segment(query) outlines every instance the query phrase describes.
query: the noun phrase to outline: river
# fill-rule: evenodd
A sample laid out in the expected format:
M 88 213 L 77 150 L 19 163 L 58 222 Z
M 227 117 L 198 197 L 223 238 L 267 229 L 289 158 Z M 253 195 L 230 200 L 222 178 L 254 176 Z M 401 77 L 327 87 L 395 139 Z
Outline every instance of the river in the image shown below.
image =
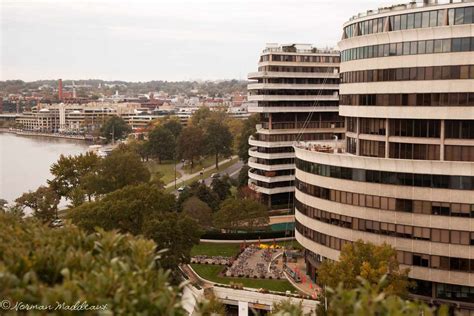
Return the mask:
M 86 152 L 88 148 L 88 144 L 84 141 L 45 137 L 39 137 L 21 136 L 9 133 L 0 132 L 0 198 L 12 202 L 23 193 L 37 188 L 41 185 L 46 184 L 46 181 L 52 177 L 49 170 L 51 165 L 56 162 L 61 154 L 68 155 L 73 155 Z

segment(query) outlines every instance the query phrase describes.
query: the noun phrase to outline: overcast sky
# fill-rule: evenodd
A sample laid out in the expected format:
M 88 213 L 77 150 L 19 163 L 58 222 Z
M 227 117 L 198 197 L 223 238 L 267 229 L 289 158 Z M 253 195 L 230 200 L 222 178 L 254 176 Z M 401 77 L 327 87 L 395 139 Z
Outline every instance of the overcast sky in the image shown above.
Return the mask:
M 209 79 L 245 79 L 248 72 L 256 70 L 259 53 L 267 43 L 310 43 L 322 48 L 335 46 L 342 35 L 341 25 L 354 14 L 383 6 L 401 2 L 394 0 L 180 0 L 92 0 L 0 0 L 1 17 L 0 50 L 1 57 L 0 80 L 19 79 L 28 81 L 40 79 L 94 79 L 135 81 Z

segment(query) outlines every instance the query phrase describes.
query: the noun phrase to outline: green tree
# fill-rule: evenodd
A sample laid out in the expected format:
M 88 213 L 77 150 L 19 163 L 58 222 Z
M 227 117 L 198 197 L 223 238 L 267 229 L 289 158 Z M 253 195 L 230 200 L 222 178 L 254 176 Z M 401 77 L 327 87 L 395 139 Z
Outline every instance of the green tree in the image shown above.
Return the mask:
M 79 198 L 79 192 L 88 195 L 90 201 L 92 193 L 82 186 L 82 181 L 85 176 L 95 171 L 100 162 L 100 158 L 93 152 L 87 152 L 87 153 L 74 156 L 67 156 L 61 155 L 58 161 L 50 167 L 50 171 L 54 178 L 48 181 L 49 186 L 56 191 L 58 195 L 70 200 Z
M 75 226 L 66 224 L 63 229 L 52 229 L 31 218 L 18 220 L 15 216 L 0 213 L 0 296 L 5 300 L 9 300 L 13 305 L 17 302 L 33 305 L 48 305 L 57 306 L 57 302 L 62 302 L 72 306 L 78 301 L 93 305 L 106 307 L 104 312 L 116 315 L 188 315 L 181 306 L 180 292 L 169 284 L 169 272 L 159 268 L 160 259 L 154 242 L 137 237 L 99 230 L 90 234 L 86 233 Z
M 102 137 L 106 137 L 107 141 L 114 140 L 122 139 L 130 133 L 132 129 L 121 117 L 116 116 L 112 116 L 104 122 L 101 128 L 100 132 Z
M 60 198 L 52 188 L 44 186 L 40 186 L 36 191 L 32 191 L 25 193 L 21 196 L 15 200 L 16 204 L 24 208 L 29 207 L 33 212 L 33 216 L 45 223 L 52 221 L 56 216 L 57 218 L 58 205 L 60 201 Z
M 371 284 L 377 284 L 382 276 L 387 274 L 388 276 L 383 289 L 387 294 L 391 294 L 405 296 L 411 283 L 408 280 L 408 269 L 400 269 L 397 259 L 397 254 L 395 249 L 388 244 L 376 245 L 359 240 L 353 243 L 344 245 L 341 251 L 340 256 L 338 261 L 325 260 L 318 270 L 318 284 L 335 288 L 342 282 L 345 289 L 352 289 L 357 287 L 360 283 L 357 277 L 361 277 Z
M 244 187 L 248 185 L 248 181 L 249 177 L 248 176 L 248 172 L 250 168 L 248 165 L 243 165 L 240 171 L 238 176 L 237 183 L 238 188 L 240 188 Z
M 231 195 L 231 186 L 228 175 L 224 177 L 216 178 L 212 179 L 211 186 L 211 190 L 216 194 L 220 201 L 224 200 Z
M 198 197 L 192 196 L 186 200 L 183 204 L 182 209 L 182 213 L 193 219 L 203 228 L 210 228 L 212 225 L 212 210 L 206 203 L 202 201 Z
M 154 128 L 149 132 L 147 144 L 148 149 L 148 153 L 152 156 L 158 158 L 160 164 L 162 160 L 173 159 L 175 152 L 176 140 L 171 131 L 166 128 L 162 126 L 159 126 Z
M 213 222 L 216 227 L 232 232 L 239 230 L 255 231 L 256 230 L 264 229 L 268 226 L 269 220 L 268 209 L 263 204 L 251 199 L 240 199 L 232 197 L 224 200 L 218 211 L 214 215 Z
M 177 201 L 178 209 L 182 210 L 183 203 L 190 197 L 194 196 L 198 198 L 209 206 L 215 212 L 218 208 L 220 203 L 219 198 L 209 187 L 202 183 L 197 182 L 193 182 L 191 185 L 182 192 L 180 194 Z
M 199 313 L 199 315 L 204 316 L 217 316 L 226 315 L 226 311 L 225 306 L 215 295 L 213 292 L 209 294 L 206 295 L 206 290 L 211 290 L 212 292 L 212 288 L 210 288 L 205 290 L 205 295 L 204 299 L 203 299 L 198 302 L 197 309 Z
M 178 138 L 183 128 L 183 127 L 178 117 L 176 116 L 170 116 L 166 118 L 162 126 L 171 132 L 175 138 L 176 139 Z
M 207 146 L 207 151 L 209 155 L 214 155 L 215 159 L 215 164 L 217 170 L 218 168 L 218 161 L 219 155 L 228 156 L 232 155 L 232 146 L 233 138 L 228 127 L 221 121 L 212 119 L 207 122 L 205 137 Z
M 282 300 L 277 303 L 274 303 L 272 307 L 271 314 L 269 315 L 276 316 L 302 316 L 304 315 L 301 301 L 298 303 L 293 303 L 290 298 L 283 300 Z
M 205 136 L 203 132 L 198 126 L 191 125 L 184 128 L 181 133 L 177 141 L 177 147 L 178 157 L 187 160 L 191 162 L 191 172 L 194 166 L 194 161 L 204 155 L 205 151 Z
M 112 153 L 100 161 L 99 165 L 94 173 L 91 173 L 84 177 L 82 183 L 86 188 L 99 194 L 105 194 L 117 190 L 126 186 L 147 182 L 149 181 L 151 176 L 149 171 L 136 153 L 127 150 L 120 147 L 112 151 Z
M 206 121 L 208 120 L 211 115 L 211 110 L 206 106 L 202 106 L 196 111 L 195 111 L 191 117 L 191 125 L 204 129 L 205 127 Z
M 101 200 L 83 204 L 76 208 L 71 209 L 68 215 L 75 224 L 91 233 L 97 226 L 106 230 L 117 230 L 122 233 L 130 233 L 134 235 L 143 235 L 154 240 L 161 249 L 169 249 L 162 256 L 161 265 L 167 268 L 176 268 L 177 264 L 189 261 L 190 250 L 194 244 L 198 244 L 201 233 L 193 220 L 181 214 L 175 213 L 175 199 L 173 195 L 165 193 L 157 187 L 146 183 L 147 184 L 130 185 L 106 195 Z
M 246 163 L 247 163 L 249 157 L 248 153 L 250 146 L 248 141 L 250 136 L 254 135 L 256 132 L 256 126 L 259 122 L 259 118 L 258 114 L 253 114 L 253 115 L 248 118 L 248 119 L 244 121 L 244 125 L 243 125 L 241 137 L 239 138 L 238 151 L 238 155 L 240 159 Z
M 395 294 L 387 293 L 386 290 L 390 283 L 389 276 L 383 275 L 378 282 L 374 283 L 358 276 L 358 283 L 355 288 L 347 289 L 341 282 L 335 289 L 329 288 L 326 290 L 330 293 L 328 303 L 328 311 L 324 310 L 324 301 L 320 304 L 317 314 L 334 316 L 347 315 L 375 316 L 380 315 L 398 315 L 417 316 L 422 315 L 431 316 L 435 315 L 444 316 L 448 316 L 448 309 L 444 305 L 435 312 L 434 308 L 429 308 L 426 304 L 416 301 L 405 300 Z

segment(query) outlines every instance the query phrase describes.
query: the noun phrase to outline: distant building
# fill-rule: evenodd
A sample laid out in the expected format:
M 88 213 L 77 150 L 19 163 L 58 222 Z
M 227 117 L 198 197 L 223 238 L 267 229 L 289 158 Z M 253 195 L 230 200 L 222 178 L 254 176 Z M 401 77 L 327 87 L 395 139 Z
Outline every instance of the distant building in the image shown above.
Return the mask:
M 259 193 L 266 204 L 271 208 L 289 208 L 293 200 L 295 172 L 293 143 L 299 141 L 322 140 L 333 143 L 335 138 L 342 141 L 344 130 L 344 121 L 338 114 L 339 65 L 340 59 L 338 51 L 317 49 L 309 45 L 294 44 L 286 45 L 269 44 L 263 51 L 260 57 L 258 71 L 247 75 L 250 80 L 248 87 L 248 101 L 257 106 L 249 106 L 248 111 L 252 113 L 259 113 L 261 124 L 257 125 L 257 135 L 249 139 L 250 148 L 249 153 L 249 184 L 252 189 Z

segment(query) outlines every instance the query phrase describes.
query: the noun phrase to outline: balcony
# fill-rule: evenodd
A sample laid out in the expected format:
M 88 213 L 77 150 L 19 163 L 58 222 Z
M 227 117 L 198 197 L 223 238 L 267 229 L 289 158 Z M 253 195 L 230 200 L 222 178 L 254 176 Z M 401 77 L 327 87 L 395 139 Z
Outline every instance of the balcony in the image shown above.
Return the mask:
M 337 94 L 332 95 L 248 95 L 248 101 L 339 101 L 339 95 Z
M 246 86 L 248 90 L 264 89 L 273 90 L 283 89 L 306 90 L 339 90 L 339 84 L 286 84 L 264 83 L 250 83 Z
M 280 113 L 299 112 L 297 113 L 306 112 L 338 112 L 338 106 L 318 106 L 316 102 L 313 106 L 274 106 L 248 106 L 248 112 L 253 113 Z
M 253 136 L 250 136 L 249 139 L 249 144 L 252 146 L 263 147 L 267 148 L 284 147 L 289 147 L 293 146 L 294 142 L 292 141 L 273 142 L 256 140 Z
M 250 157 L 248 161 L 248 166 L 251 168 L 268 171 L 288 170 L 291 170 L 295 168 L 295 167 L 294 163 L 289 164 L 285 164 L 269 165 L 258 163 L 256 162 L 256 158 L 252 157 Z
M 296 187 L 292 186 L 274 188 L 266 188 L 258 186 L 254 181 L 250 180 L 249 181 L 249 187 L 255 191 L 260 193 L 269 195 L 281 193 L 287 193 L 294 192 Z
M 294 181 L 295 179 L 295 175 L 291 175 L 273 176 L 269 176 L 261 175 L 254 173 L 254 169 L 249 169 L 248 174 L 249 178 L 254 180 L 268 183 L 272 183 L 288 181 Z M 267 174 L 271 174 L 273 172 L 267 172 Z
M 340 75 L 339 73 L 316 72 L 284 72 L 264 71 L 258 72 L 252 72 L 248 74 L 248 79 L 253 80 L 251 79 L 270 78 L 334 78 L 338 79 Z
M 250 148 L 248 152 L 249 156 L 258 158 L 267 159 L 279 159 L 290 158 L 294 158 L 295 156 L 293 151 L 289 152 L 273 153 L 262 153 L 257 151 L 257 148 L 253 147 L 254 148 Z

